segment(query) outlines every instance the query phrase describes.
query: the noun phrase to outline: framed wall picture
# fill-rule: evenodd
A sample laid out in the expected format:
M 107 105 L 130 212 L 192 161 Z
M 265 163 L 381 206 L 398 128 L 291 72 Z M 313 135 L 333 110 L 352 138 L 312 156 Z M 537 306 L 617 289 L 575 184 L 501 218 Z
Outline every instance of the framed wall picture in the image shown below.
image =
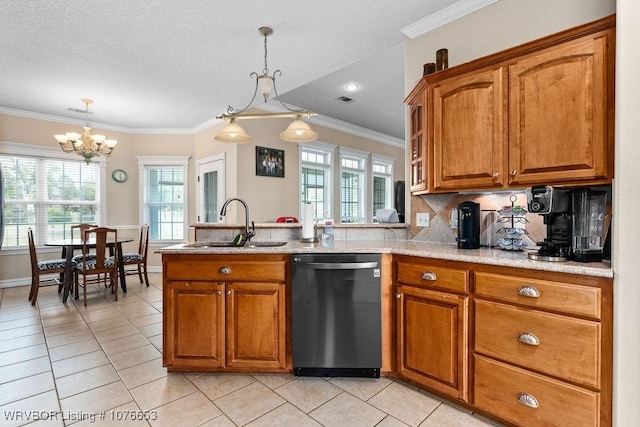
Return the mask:
M 281 150 L 264 147 L 256 146 L 256 175 L 260 176 L 281 177 L 285 177 L 285 154 L 284 150 Z

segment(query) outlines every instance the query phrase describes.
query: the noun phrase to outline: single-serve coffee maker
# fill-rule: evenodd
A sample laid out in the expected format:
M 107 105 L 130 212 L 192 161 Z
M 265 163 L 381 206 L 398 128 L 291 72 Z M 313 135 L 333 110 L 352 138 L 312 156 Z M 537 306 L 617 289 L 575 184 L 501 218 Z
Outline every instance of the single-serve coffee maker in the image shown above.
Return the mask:
M 480 246 L 480 204 L 470 201 L 466 201 L 458 204 L 458 231 L 457 246 L 461 249 L 478 249 Z
M 607 232 L 606 227 L 606 192 L 593 190 L 586 188 L 566 188 L 546 186 L 534 186 L 526 190 L 528 208 L 529 212 L 541 214 L 547 229 L 547 236 L 543 242 L 539 242 L 540 249 L 534 253 L 529 253 L 529 258 L 537 260 L 552 261 L 565 261 L 572 259 L 581 262 L 593 262 L 602 261 L 605 237 Z

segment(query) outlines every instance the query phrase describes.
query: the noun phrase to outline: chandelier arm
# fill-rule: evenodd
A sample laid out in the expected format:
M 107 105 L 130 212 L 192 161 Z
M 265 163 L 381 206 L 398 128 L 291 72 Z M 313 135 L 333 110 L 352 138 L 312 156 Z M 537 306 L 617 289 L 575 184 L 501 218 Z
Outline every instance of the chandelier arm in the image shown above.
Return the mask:
M 253 103 L 257 94 L 258 90 L 258 75 L 256 72 L 252 72 L 249 77 L 253 77 L 255 80 L 255 86 L 253 95 L 250 101 L 245 107 L 240 110 L 237 110 L 231 106 L 228 107 L 227 110 L 226 114 L 225 114 L 215 117 L 219 119 L 224 117 L 221 116 L 240 114 L 248 109 Z
M 298 112 L 303 113 L 306 109 L 304 104 L 301 104 L 297 109 L 293 109 L 288 106 L 278 99 L 277 99 L 279 95 L 278 95 L 275 78 L 277 72 L 280 76 L 282 74 L 280 70 L 275 70 L 273 76 L 274 76 L 274 80 L 273 89 L 275 95 L 276 96 L 272 98 L 276 100 L 281 104 L 282 107 L 291 112 Z

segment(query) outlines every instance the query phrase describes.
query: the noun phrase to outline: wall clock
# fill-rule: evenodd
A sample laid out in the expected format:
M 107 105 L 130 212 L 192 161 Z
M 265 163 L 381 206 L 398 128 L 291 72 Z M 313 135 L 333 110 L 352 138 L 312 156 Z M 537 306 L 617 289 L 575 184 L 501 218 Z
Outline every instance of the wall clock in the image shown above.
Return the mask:
M 113 180 L 120 183 L 125 182 L 128 178 L 127 172 L 121 169 L 117 169 L 113 170 L 112 175 Z

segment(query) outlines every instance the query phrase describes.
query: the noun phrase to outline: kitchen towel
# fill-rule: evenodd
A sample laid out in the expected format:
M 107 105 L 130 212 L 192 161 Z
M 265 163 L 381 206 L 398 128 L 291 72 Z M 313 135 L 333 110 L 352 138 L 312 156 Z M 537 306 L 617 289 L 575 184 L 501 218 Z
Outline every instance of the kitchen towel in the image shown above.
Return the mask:
M 313 205 L 310 203 L 305 203 L 303 206 L 302 229 L 302 239 L 310 239 L 314 238 L 314 226 Z

